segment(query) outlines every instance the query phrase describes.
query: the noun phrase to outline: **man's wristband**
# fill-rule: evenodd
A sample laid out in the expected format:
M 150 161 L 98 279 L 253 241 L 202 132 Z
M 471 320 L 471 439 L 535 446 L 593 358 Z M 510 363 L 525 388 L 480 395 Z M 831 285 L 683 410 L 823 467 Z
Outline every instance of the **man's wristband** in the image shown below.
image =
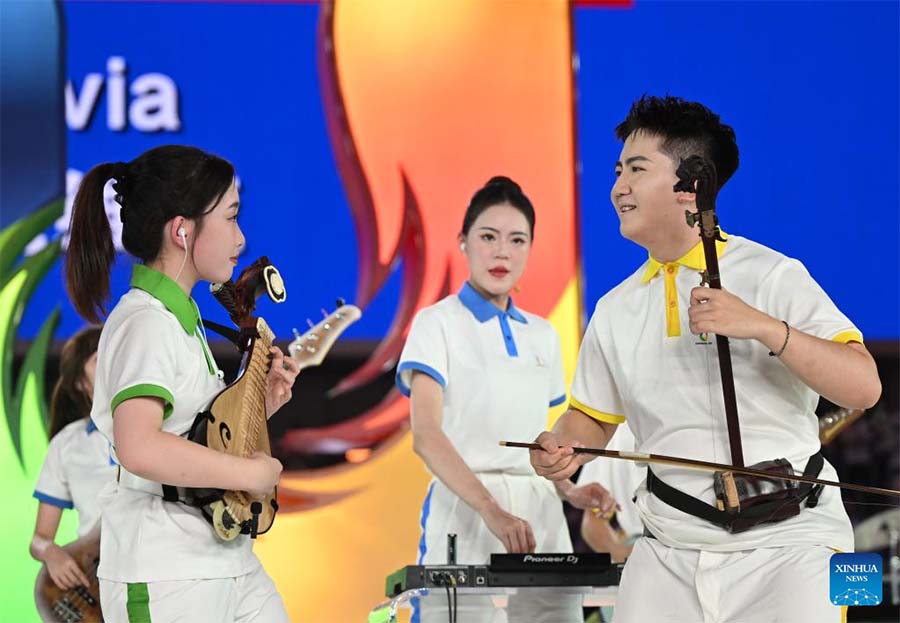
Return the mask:
M 785 320 L 780 321 L 783 323 L 786 329 L 786 333 L 784 341 L 781 347 L 777 353 L 770 351 L 768 356 L 780 357 L 784 352 L 789 340 L 791 334 L 791 330 L 789 325 Z

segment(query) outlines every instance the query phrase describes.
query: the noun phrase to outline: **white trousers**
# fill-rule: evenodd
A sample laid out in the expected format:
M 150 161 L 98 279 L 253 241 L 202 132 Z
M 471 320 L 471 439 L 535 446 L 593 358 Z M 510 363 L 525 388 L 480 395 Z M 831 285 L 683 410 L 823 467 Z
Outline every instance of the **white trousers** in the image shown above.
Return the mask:
M 640 538 L 626 563 L 616 601 L 613 623 L 840 623 L 846 620 L 846 609 L 832 605 L 829 596 L 829 562 L 834 550 L 823 546 L 776 547 L 732 552 L 717 552 L 671 548 L 652 538 Z
M 439 481 L 435 481 L 429 488 L 421 516 L 422 537 L 419 549 L 419 564 L 447 564 L 447 533 L 457 534 L 457 551 L 456 560 L 458 564 L 488 564 L 492 553 L 506 553 L 503 544 L 490 532 L 480 516 Z M 511 475 L 500 473 L 480 473 L 476 475 L 503 509 L 527 521 L 532 527 L 538 552 L 571 552 L 572 548 L 561 502 L 550 482 L 535 475 Z M 583 619 L 580 596 L 560 595 L 551 590 L 521 591 L 510 596 L 506 610 L 497 609 L 489 596 L 458 596 L 457 613 L 459 623 L 580 623 Z M 448 622 L 447 597 L 443 589 L 434 589 L 428 597 L 418 599 L 414 609 L 412 623 L 444 623 Z
M 105 623 L 289 623 L 289 618 L 274 583 L 259 564 L 254 571 L 246 575 L 232 578 L 136 583 L 126 583 L 100 580 L 101 605 Z

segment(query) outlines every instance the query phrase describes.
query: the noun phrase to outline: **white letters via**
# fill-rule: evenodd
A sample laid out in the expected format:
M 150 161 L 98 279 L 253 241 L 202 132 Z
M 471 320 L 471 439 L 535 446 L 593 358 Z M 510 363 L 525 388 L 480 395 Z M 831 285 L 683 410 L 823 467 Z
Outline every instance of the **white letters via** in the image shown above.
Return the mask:
M 106 124 L 108 129 L 114 131 L 124 131 L 130 126 L 140 132 L 177 131 L 181 128 L 178 87 L 170 76 L 155 72 L 138 75 L 129 85 L 127 61 L 122 57 L 114 56 L 107 58 L 106 77 L 99 73 L 89 73 L 85 77 L 79 90 L 70 79 L 65 86 L 66 120 L 69 130 L 84 131 L 89 127 L 102 100 L 105 88 Z

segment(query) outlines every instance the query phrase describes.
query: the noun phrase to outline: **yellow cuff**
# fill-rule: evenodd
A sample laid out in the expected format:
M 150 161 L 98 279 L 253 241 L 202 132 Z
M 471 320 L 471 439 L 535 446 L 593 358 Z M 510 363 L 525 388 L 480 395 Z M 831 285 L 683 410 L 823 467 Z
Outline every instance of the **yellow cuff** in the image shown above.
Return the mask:
M 840 333 L 832 338 L 833 342 L 845 344 L 852 341 L 854 342 L 863 343 L 863 338 L 862 334 L 858 331 L 854 330 L 849 330 Z
M 621 424 L 627 419 L 623 416 L 601 412 L 587 406 L 580 402 L 572 396 L 570 399 L 569 406 L 599 421 L 614 424 Z

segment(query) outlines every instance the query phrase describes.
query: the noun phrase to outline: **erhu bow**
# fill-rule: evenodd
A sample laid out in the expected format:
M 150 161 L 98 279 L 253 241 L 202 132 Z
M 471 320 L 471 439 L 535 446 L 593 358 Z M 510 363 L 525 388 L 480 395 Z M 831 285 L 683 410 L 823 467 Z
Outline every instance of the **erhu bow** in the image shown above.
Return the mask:
M 707 472 L 726 471 L 766 478 L 772 478 L 772 473 L 752 467 L 739 467 L 731 465 L 694 459 L 647 453 L 607 450 L 598 448 L 578 447 L 573 447 L 573 453 L 578 454 L 588 454 L 596 456 L 642 463 L 674 465 Z M 835 486 L 840 488 L 889 497 L 900 497 L 900 491 L 891 489 L 828 480 L 805 476 L 793 473 L 780 473 L 777 477 L 784 480 L 827 486 Z M 531 450 L 543 450 L 542 445 L 532 442 L 500 441 L 499 445 L 504 447 L 523 448 Z

